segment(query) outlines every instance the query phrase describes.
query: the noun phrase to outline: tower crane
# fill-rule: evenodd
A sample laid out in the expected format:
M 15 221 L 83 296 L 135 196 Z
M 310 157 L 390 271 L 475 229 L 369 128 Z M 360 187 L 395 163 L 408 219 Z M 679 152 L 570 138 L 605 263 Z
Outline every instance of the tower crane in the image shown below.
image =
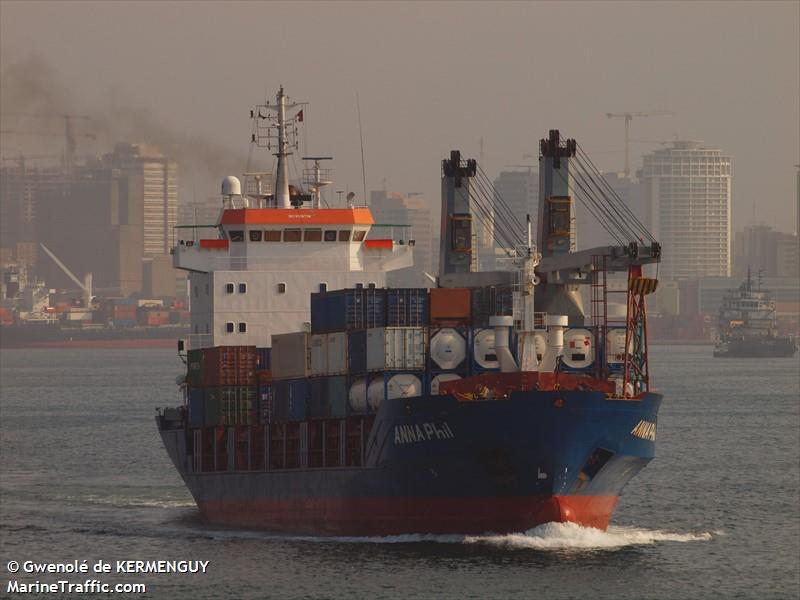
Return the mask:
M 72 122 L 77 119 L 87 120 L 91 117 L 84 115 L 40 113 L 5 113 L 1 116 L 8 117 L 23 117 L 39 119 L 63 119 L 64 123 L 64 134 L 58 134 L 50 132 L 34 131 L 2 130 L 0 134 L 41 135 L 46 136 L 63 135 L 65 139 L 64 168 L 67 175 L 71 174 L 74 161 L 76 146 L 75 137 L 81 137 L 88 138 L 93 140 L 97 138 L 93 133 L 74 133 Z
M 629 132 L 630 122 L 635 118 L 658 116 L 673 115 L 673 112 L 661 110 L 660 111 L 612 113 L 606 113 L 607 118 L 624 118 L 625 122 L 625 168 L 624 173 L 626 178 L 630 177 L 629 148 L 630 143 Z

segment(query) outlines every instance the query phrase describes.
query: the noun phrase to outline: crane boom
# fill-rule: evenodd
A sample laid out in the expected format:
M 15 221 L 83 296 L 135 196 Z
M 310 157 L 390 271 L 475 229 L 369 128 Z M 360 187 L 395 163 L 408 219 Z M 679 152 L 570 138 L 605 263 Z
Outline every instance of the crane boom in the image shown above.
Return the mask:
M 44 243 L 40 243 L 41 247 L 46 253 L 73 282 L 75 282 L 84 293 L 85 305 L 88 309 L 91 305 L 92 293 L 92 273 L 87 273 L 84 282 L 81 282 L 72 272 L 50 249 L 46 247 Z

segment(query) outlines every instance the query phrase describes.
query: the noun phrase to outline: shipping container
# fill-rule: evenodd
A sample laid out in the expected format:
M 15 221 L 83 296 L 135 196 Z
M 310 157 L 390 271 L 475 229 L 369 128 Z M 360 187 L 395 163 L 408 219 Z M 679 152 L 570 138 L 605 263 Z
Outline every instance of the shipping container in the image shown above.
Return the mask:
M 258 406 L 257 397 L 257 388 L 254 386 L 223 386 L 221 389 L 221 402 L 220 406 L 221 416 L 221 423 L 224 425 L 248 425 L 253 424 L 254 416 Z
M 364 373 L 367 369 L 367 334 L 366 330 L 358 330 L 348 332 L 348 349 L 347 353 L 349 370 L 350 373 Z
M 257 371 L 266 371 L 271 370 L 271 348 L 257 348 L 257 360 L 256 367 Z
M 429 357 L 429 370 L 455 370 L 468 367 L 468 343 L 469 333 L 467 328 L 446 327 L 437 329 L 430 328 Z
M 428 290 L 424 288 L 393 288 L 386 291 L 386 298 L 387 310 L 386 325 L 390 327 L 416 327 L 428 325 Z
M 489 371 L 494 371 L 499 370 L 499 363 L 496 352 L 495 345 L 495 332 L 493 328 L 473 328 L 471 332 L 471 344 L 472 372 L 474 374 Z M 513 346 L 510 342 L 509 347 Z
M 327 334 L 313 334 L 310 336 L 309 345 L 310 369 L 309 374 L 313 377 L 319 377 L 327 374 Z
M 197 349 L 195 350 L 189 350 L 187 354 L 187 381 L 190 386 L 197 386 L 201 385 L 202 381 L 203 357 L 203 353 L 202 349 Z
M 273 387 L 271 381 L 270 383 L 260 382 L 258 388 L 258 412 L 259 416 L 258 421 L 261 423 L 272 423 L 274 419 L 273 392 Z
M 353 288 L 349 289 L 311 294 L 311 324 L 312 332 L 319 333 L 339 332 L 373 327 L 384 326 L 386 321 L 386 290 L 374 288 Z
M 367 379 L 365 375 L 348 376 L 348 403 L 350 412 L 361 414 L 369 412 L 369 408 L 367 394 Z
M 325 334 L 312 334 L 310 338 L 310 375 L 314 377 L 344 374 L 348 371 L 347 353 L 348 351 L 347 332 L 336 332 Z
M 255 346 L 218 346 L 203 349 L 202 382 L 203 386 L 244 385 L 251 386 L 256 384 L 256 372 L 257 354 Z
M 276 422 L 299 421 L 307 420 L 307 405 L 309 393 L 309 381 L 304 378 L 302 379 L 296 379 L 276 381 L 273 385 L 273 396 L 274 418 Z
M 396 370 L 424 370 L 426 355 L 426 327 L 394 327 L 392 328 L 376 328 L 367 330 L 367 371 Z
M 489 320 L 491 316 L 513 316 L 513 292 L 511 288 L 507 286 L 491 286 L 489 287 L 473 288 L 470 290 L 471 302 L 471 323 L 473 327 L 489 327 Z
M 332 418 L 344 418 L 349 413 L 348 406 L 348 382 L 346 376 L 332 376 L 310 380 L 309 417 L 313 419 Z
M 348 370 L 348 362 L 347 357 L 348 347 L 347 332 L 335 332 L 327 334 L 326 338 L 327 348 L 326 352 L 327 364 L 326 375 L 337 375 L 346 374 Z
M 381 373 L 370 376 L 368 381 L 367 392 L 368 405 L 372 411 L 377 411 L 382 401 L 388 399 L 417 397 L 425 394 L 425 385 L 426 379 L 424 371 L 407 373 Z
M 134 319 L 116 318 L 116 316 L 113 320 L 114 326 L 116 328 L 131 328 L 136 326 L 137 324 L 136 320 Z
M 205 425 L 204 408 L 204 393 L 202 388 L 188 388 L 188 422 L 190 428 L 200 428 Z
M 430 324 L 463 324 L 469 322 L 471 310 L 470 297 L 470 290 L 466 288 L 433 288 L 429 290 L 430 318 Z
M 204 390 L 204 421 L 206 426 L 218 426 L 221 422 L 221 397 L 222 395 L 220 387 L 206 387 Z
M 305 331 L 285 334 L 272 335 L 272 345 L 271 362 L 273 379 L 293 379 L 306 377 L 310 374 L 309 335 Z

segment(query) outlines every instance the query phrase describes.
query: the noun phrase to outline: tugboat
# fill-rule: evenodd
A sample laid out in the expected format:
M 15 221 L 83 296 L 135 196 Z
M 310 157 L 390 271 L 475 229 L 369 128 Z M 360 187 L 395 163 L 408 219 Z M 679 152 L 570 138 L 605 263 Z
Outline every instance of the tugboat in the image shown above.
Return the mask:
M 749 267 L 747 277 L 737 290 L 730 290 L 723 298 L 718 319 L 719 340 L 712 355 L 717 358 L 770 358 L 791 357 L 797 352 L 796 340 L 790 336 L 778 336 L 777 317 L 774 301 L 768 290 L 762 289 L 760 272 L 757 287 L 753 283 Z
M 277 160 L 274 189 L 250 193 L 233 175 L 222 180 L 222 212 L 217 225 L 179 229 L 173 265 L 190 273 L 192 334 L 177 346 L 188 370 L 178 378 L 184 404 L 157 412 L 156 423 L 167 452 L 191 493 L 205 522 L 216 525 L 315 535 L 386 535 L 412 533 L 522 532 L 545 522 L 572 522 L 605 530 L 624 486 L 654 458 L 658 408 L 663 397 L 650 388 L 644 298 L 655 290 L 657 281 L 644 276 L 642 266 L 660 261 L 660 247 L 618 198 L 609 198 L 599 175 L 573 139 L 562 140 L 556 129 L 540 142 L 540 201 L 537 246 L 530 217 L 512 214 L 493 191 L 490 210 L 485 177 L 474 159 L 464 160 L 456 149 L 442 163 L 440 270 L 434 288 L 386 288 L 385 272 L 410 266 L 414 241 L 404 226 L 375 224 L 370 210 L 349 193 L 346 206 L 321 201 L 320 188 L 332 179 L 313 156 L 306 181 L 289 185 L 287 163 L 303 104 L 290 102 L 281 88 L 274 102 L 256 107 L 252 142 L 272 149 Z M 578 184 L 592 190 L 593 206 L 615 211 L 621 244 L 575 252 L 574 189 Z M 492 215 L 514 269 L 480 272 L 474 245 L 476 221 L 485 226 Z M 606 301 L 613 292 L 627 308 L 618 320 Z M 628 280 L 622 293 L 606 282 L 615 272 Z M 584 312 L 579 287 L 591 286 L 591 309 Z

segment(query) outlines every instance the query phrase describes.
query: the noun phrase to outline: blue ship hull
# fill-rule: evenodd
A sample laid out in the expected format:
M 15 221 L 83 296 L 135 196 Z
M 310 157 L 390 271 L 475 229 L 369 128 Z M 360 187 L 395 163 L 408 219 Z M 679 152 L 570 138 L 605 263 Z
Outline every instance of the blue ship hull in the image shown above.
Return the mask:
M 383 401 L 366 444 L 363 467 L 236 470 L 232 462 L 225 471 L 200 472 L 190 450 L 190 435 L 178 421 L 158 420 L 164 444 L 198 505 L 204 519 L 213 524 L 317 535 L 384 535 L 410 533 L 470 533 L 523 531 L 548 521 L 568 521 L 606 529 L 622 488 L 654 457 L 657 415 L 662 396 L 651 392 L 636 400 L 607 398 L 604 393 L 585 391 L 524 391 L 512 393 L 509 399 L 461 402 L 450 396 L 431 396 Z

